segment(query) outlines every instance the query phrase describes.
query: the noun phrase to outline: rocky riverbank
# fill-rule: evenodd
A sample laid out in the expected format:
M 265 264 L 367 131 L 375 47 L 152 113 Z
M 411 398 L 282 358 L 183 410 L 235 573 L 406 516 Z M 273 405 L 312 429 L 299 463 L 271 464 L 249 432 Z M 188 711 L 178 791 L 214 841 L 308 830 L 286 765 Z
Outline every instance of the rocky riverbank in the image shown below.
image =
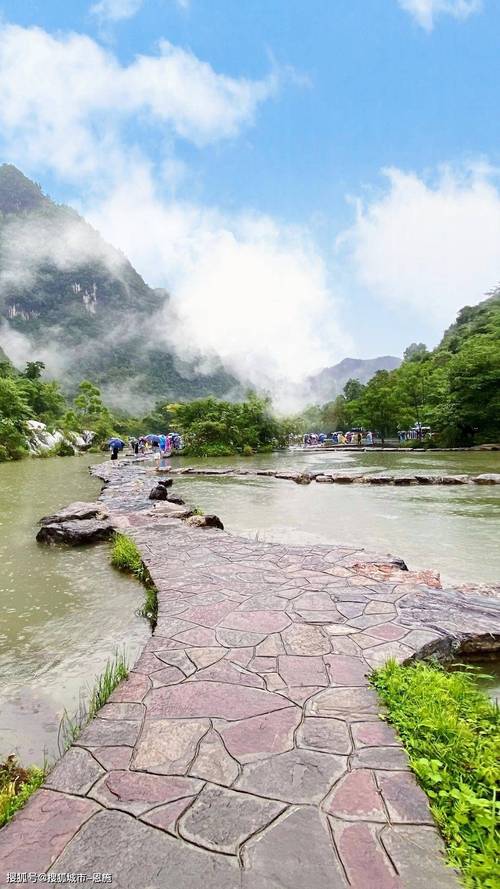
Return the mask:
M 106 482 L 98 505 L 114 527 L 133 537 L 158 592 L 158 620 L 155 632 L 129 676 L 56 766 L 45 785 L 0 834 L 0 873 L 32 871 L 42 873 L 112 874 L 112 886 L 198 889 L 295 889 L 298 882 L 321 889 L 376 886 L 380 889 L 458 888 L 457 877 L 443 863 L 441 843 L 425 798 L 409 770 L 407 758 L 393 730 L 380 717 L 381 707 L 367 680 L 371 670 L 393 656 L 399 662 L 433 653 L 439 656 L 500 646 L 500 605 L 492 598 L 440 587 L 436 576 L 409 572 L 402 560 L 345 547 L 269 544 L 232 536 L 217 528 L 194 527 L 172 511 L 184 506 L 148 499 L 155 478 L 146 464 L 121 462 L 93 469 Z M 67 521 L 91 521 L 100 518 L 74 518 Z
M 56 429 L 50 432 L 45 424 L 34 420 L 28 420 L 25 425 L 27 430 L 26 443 L 30 455 L 35 456 L 42 456 L 56 449 L 62 445 L 66 446 L 68 453 L 76 453 L 87 450 L 91 445 L 95 434 L 91 430 L 80 433 L 68 431 L 64 432 L 61 430 Z

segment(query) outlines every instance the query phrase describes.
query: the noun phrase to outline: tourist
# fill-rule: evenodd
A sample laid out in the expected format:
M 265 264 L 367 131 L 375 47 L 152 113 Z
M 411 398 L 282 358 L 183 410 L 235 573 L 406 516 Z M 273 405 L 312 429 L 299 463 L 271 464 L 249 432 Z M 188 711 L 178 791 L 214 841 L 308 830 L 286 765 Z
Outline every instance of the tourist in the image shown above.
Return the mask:
M 362 442 L 362 436 L 361 431 L 358 431 L 357 436 L 357 445 L 360 446 L 361 446 Z
M 373 436 L 371 431 L 368 431 L 366 435 L 366 444 L 368 445 L 372 445 L 373 443 Z

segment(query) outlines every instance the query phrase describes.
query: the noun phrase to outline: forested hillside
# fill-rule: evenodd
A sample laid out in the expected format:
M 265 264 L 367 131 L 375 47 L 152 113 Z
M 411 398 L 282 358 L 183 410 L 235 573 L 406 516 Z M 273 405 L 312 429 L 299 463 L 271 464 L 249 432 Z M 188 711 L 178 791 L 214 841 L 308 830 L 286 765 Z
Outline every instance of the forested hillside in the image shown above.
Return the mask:
M 322 407 L 311 409 L 305 417 L 307 423 L 326 429 L 343 429 L 353 426 L 365 426 L 385 437 L 416 424 L 430 425 L 436 434 L 436 442 L 449 445 L 468 444 L 500 440 L 500 288 L 476 306 L 463 308 L 436 348 L 430 352 L 423 343 L 414 343 L 406 349 L 402 365 L 391 372 L 379 371 L 366 386 L 354 379 L 347 383 L 342 394 Z
M 220 368 L 208 376 L 177 360 L 155 335 L 169 294 L 148 287 L 123 254 L 106 243 L 86 221 L 69 207 L 55 204 L 32 182 L 13 166 L 3 164 L 0 168 L 0 316 L 11 330 L 28 336 L 33 352 L 25 358 L 38 357 L 37 350 L 42 352 L 48 366 L 60 380 L 66 392 L 74 392 L 79 380 L 86 377 L 105 387 L 107 400 L 123 405 L 125 386 L 131 408 L 153 397 L 190 398 L 211 394 L 223 395 L 236 386 L 236 381 Z

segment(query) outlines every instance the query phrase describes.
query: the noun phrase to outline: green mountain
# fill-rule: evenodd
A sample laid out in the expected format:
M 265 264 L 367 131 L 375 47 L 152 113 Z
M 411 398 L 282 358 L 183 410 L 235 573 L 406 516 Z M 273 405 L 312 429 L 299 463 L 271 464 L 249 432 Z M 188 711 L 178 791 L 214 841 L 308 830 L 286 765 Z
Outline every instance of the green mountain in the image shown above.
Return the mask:
M 154 336 L 159 316 L 168 301 L 168 293 L 148 286 L 123 254 L 105 242 L 96 230 L 70 207 L 56 204 L 14 166 L 5 164 L 0 167 L 0 319 L 7 323 L 8 329 L 28 337 L 26 360 L 40 357 L 46 361 L 49 371 L 60 379 L 64 389 L 71 393 L 82 378 L 89 378 L 102 387 L 109 403 L 129 407 L 161 397 L 167 400 L 187 399 L 209 395 L 224 395 L 237 386 L 236 381 L 220 366 L 210 375 L 201 375 L 195 367 L 182 362 Z M 4 349 L 9 353 L 8 338 L 3 338 Z

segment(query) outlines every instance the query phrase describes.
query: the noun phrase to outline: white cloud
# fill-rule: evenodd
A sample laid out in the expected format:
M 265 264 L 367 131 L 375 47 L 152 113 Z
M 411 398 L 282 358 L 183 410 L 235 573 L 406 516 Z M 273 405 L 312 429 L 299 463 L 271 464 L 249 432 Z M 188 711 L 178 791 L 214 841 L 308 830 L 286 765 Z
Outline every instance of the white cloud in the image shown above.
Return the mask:
M 102 21 L 115 22 L 125 20 L 133 17 L 143 6 L 145 0 L 101 0 L 90 7 L 90 13 L 96 16 Z M 182 10 L 188 10 L 190 6 L 190 0 L 174 0 L 175 5 Z
M 140 55 L 127 66 L 122 66 L 116 57 L 89 37 L 76 34 L 53 36 L 37 28 L 0 27 L 0 143 L 6 155 L 29 169 L 51 168 L 64 179 L 79 182 L 99 175 L 118 180 L 127 176 L 129 166 L 134 164 L 139 149 L 123 137 L 124 126 L 159 129 L 161 133 L 189 140 L 199 146 L 237 135 L 243 127 L 253 123 L 258 106 L 278 90 L 279 76 L 276 72 L 261 80 L 236 79 L 220 74 L 188 51 L 161 40 L 158 55 Z
M 114 22 L 127 19 L 133 17 L 143 5 L 143 0 L 99 0 L 101 1 L 93 5 L 90 9 L 91 14 L 96 15 L 99 19 Z
M 449 15 L 460 20 L 465 20 L 471 15 L 481 10 L 482 6 L 482 0 L 398 0 L 399 4 L 405 11 L 409 12 L 420 26 L 429 31 L 433 29 L 436 19 L 442 15 Z
M 88 211 L 91 222 L 122 248 L 148 281 L 159 286 L 168 284 L 172 296 L 161 319 L 155 319 L 153 336 L 172 347 L 182 359 L 195 361 L 202 370 L 208 371 L 218 356 L 238 378 L 271 391 L 284 408 L 296 403 L 294 385 L 308 374 L 345 356 L 352 344 L 338 324 L 338 300 L 328 285 L 326 263 L 305 229 L 292 229 L 265 216 L 242 214 L 229 217 L 216 210 L 181 202 L 164 203 L 158 199 L 147 173 L 143 169 L 134 181 L 117 189 L 98 207 Z
M 351 342 L 338 331 L 336 296 L 328 289 L 326 264 L 305 229 L 298 231 L 265 216 L 243 212 L 230 215 L 213 208 L 161 196 L 161 185 L 166 183 L 174 193 L 187 179 L 188 169 L 174 154 L 175 140 L 183 137 L 200 145 L 234 135 L 253 122 L 258 106 L 277 91 L 280 76 L 290 78 L 294 72 L 275 72 L 259 82 L 223 76 L 189 52 L 162 41 L 158 56 L 141 56 L 126 67 L 91 38 L 76 34 L 52 36 L 40 30 L 9 26 L 0 30 L 0 139 L 13 161 L 33 172 L 49 167 L 61 180 L 76 184 L 82 192 L 82 212 L 110 242 L 123 250 L 149 284 L 168 287 L 172 296 L 162 317 L 153 318 L 150 336 L 173 347 L 181 358 L 193 359 L 206 371 L 218 356 L 242 379 L 282 394 L 285 379 L 293 381 L 344 356 Z M 148 141 L 139 148 L 129 139 L 135 128 L 152 124 L 161 132 L 164 155 L 150 160 L 146 153 Z M 54 245 L 45 239 L 40 248 L 63 268 L 74 244 L 70 232 Z M 27 271 L 44 259 L 36 254 Z
M 385 192 L 364 204 L 359 203 L 356 223 L 341 241 L 348 250 L 352 271 L 358 283 L 377 299 L 395 307 L 406 307 L 434 323 L 437 333 L 450 323 L 456 311 L 464 305 L 477 302 L 500 280 L 500 193 L 493 170 L 477 167 L 462 171 L 444 169 L 435 182 L 429 182 L 415 174 L 395 169 L 386 171 L 388 186 Z

